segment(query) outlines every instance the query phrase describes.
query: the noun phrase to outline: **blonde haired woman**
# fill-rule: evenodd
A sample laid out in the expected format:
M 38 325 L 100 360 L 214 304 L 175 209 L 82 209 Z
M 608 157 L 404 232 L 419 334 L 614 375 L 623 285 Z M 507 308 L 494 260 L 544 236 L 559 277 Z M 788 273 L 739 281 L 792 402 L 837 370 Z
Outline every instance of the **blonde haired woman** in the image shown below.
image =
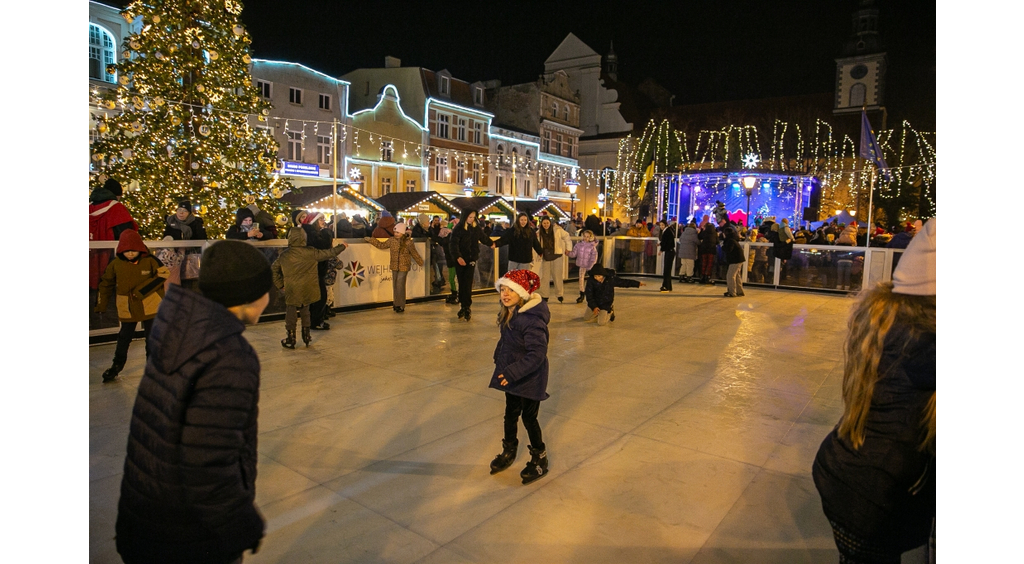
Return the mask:
M 843 385 L 844 414 L 836 428 L 821 444 L 813 465 L 813 476 L 826 514 L 832 526 L 841 563 L 899 563 L 902 553 L 927 544 L 935 516 L 936 358 L 936 319 L 935 218 L 924 226 L 924 232 L 912 241 L 893 276 L 893 281 L 863 293 L 852 314 L 846 346 Z

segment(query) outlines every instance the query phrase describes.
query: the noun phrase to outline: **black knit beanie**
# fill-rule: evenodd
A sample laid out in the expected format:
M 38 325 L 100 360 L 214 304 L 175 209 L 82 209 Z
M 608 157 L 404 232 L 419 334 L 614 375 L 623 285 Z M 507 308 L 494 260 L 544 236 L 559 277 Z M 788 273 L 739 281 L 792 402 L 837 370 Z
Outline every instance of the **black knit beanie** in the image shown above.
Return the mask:
M 116 197 L 121 197 L 123 194 L 123 190 L 121 184 L 116 180 L 112 178 L 108 178 L 105 182 L 103 188 L 109 191 Z
M 272 285 L 271 267 L 268 261 L 260 251 L 248 243 L 240 241 L 224 240 L 211 245 L 202 253 L 198 287 L 201 293 L 208 298 L 227 307 L 235 306 L 254 302 L 268 292 Z

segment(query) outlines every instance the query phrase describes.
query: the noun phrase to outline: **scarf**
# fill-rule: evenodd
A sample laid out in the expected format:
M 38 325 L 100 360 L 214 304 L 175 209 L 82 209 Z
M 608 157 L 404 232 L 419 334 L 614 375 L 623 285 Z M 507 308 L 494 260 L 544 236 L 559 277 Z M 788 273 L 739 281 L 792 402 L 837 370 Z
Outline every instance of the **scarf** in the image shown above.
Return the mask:
M 182 221 L 178 220 L 176 215 L 172 214 L 166 218 L 166 223 L 170 228 L 179 230 L 182 234 L 182 240 L 190 240 L 192 236 L 192 230 L 190 226 L 194 221 L 196 216 L 194 214 L 190 214 L 186 220 Z

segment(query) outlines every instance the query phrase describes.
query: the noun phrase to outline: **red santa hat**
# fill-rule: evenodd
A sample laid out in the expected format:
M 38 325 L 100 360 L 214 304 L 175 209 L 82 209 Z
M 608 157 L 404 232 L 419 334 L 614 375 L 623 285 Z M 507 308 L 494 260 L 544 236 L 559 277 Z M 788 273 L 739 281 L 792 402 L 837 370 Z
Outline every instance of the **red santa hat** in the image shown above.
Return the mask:
M 301 219 L 303 224 L 316 224 L 317 220 L 324 217 L 323 213 L 317 212 L 313 212 L 311 213 L 307 213 L 305 217 Z
M 539 289 L 540 283 L 540 277 L 532 271 L 528 270 L 513 270 L 506 273 L 506 275 L 498 280 L 496 284 L 496 289 L 500 292 L 501 286 L 505 286 L 512 290 L 525 301 L 530 299 L 530 296 Z

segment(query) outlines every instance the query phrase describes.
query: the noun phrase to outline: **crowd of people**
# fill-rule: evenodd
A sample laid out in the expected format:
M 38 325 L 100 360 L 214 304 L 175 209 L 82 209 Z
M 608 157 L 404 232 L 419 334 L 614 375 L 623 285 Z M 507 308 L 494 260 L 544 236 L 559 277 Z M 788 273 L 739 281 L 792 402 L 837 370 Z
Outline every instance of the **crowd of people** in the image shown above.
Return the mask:
M 170 267 L 145 245 L 131 216 L 118 201 L 120 185 L 110 180 L 90 197 L 90 240 L 118 240 L 113 258 L 90 265 L 97 311 L 105 311 L 114 295 L 121 326 L 111 368 L 103 373 L 103 382 L 113 381 L 123 367 L 137 324 L 144 326 L 147 363 L 132 413 L 116 526 L 116 547 L 125 562 L 241 562 L 243 551 L 258 551 L 266 525 L 255 504 L 257 422 L 260 370 L 257 353 L 241 333 L 259 321 L 275 285 L 286 298 L 286 348 L 295 348 L 297 316 L 302 320 L 301 340 L 309 347 L 311 329 L 328 329 L 326 293 L 332 262 L 348 245 L 332 245 L 342 229 L 389 253 L 396 313 L 404 311 L 405 280 L 412 262 L 425 266 L 411 239 L 419 236 L 429 240 L 433 283 L 443 285 L 443 268 L 449 269 L 450 303 L 460 304 L 458 318 L 470 321 L 474 275 L 487 250 L 508 246 L 509 270 L 494 284 L 499 293 L 498 338 L 490 387 L 506 394 L 501 450 L 489 465 L 492 475 L 511 467 L 517 456 L 519 419 L 528 431 L 530 459 L 519 475 L 527 485 L 549 473 L 548 451 L 538 422 L 539 404 L 547 398 L 550 295 L 563 302 L 562 260 L 574 258 L 580 270 L 580 302 L 587 301 L 582 320 L 604 326 L 615 320 L 614 289 L 645 285 L 619 276 L 600 262 L 596 229 L 611 227 L 595 216 L 571 218 L 563 227 L 549 217 L 520 214 L 512 226 L 493 225 L 471 210 L 447 221 L 422 215 L 407 223 L 384 213 L 373 225 L 341 216 L 330 226 L 319 212 L 295 210 L 287 233 L 288 247 L 272 261 L 250 242 L 278 237 L 274 219 L 254 206 L 239 209 L 225 240 L 208 246 L 197 259 L 194 292 L 185 285 L 190 276 L 187 253 Z M 935 538 L 935 390 L 936 232 L 933 218 L 923 225 L 904 225 L 872 235 L 872 242 L 907 249 L 890 282 L 862 293 L 851 317 L 843 381 L 844 416 L 822 443 L 811 471 L 843 562 L 900 562 L 900 554 Z M 742 296 L 742 240 L 773 243 L 771 247 L 755 247 L 752 272 L 761 272 L 769 254 L 786 264 L 796 242 L 853 247 L 863 235 L 855 224 L 826 223 L 812 231 L 768 218 L 749 230 L 722 217 L 681 226 L 673 219 L 649 224 L 639 220 L 625 230 L 630 237 L 654 237 L 665 262 L 662 292 L 671 291 L 674 276 L 708 282 L 718 255 L 728 264 L 726 296 Z M 176 240 L 206 239 L 203 223 L 185 199 L 165 221 L 165 238 Z M 630 268 L 642 271 L 647 240 L 628 239 Z

